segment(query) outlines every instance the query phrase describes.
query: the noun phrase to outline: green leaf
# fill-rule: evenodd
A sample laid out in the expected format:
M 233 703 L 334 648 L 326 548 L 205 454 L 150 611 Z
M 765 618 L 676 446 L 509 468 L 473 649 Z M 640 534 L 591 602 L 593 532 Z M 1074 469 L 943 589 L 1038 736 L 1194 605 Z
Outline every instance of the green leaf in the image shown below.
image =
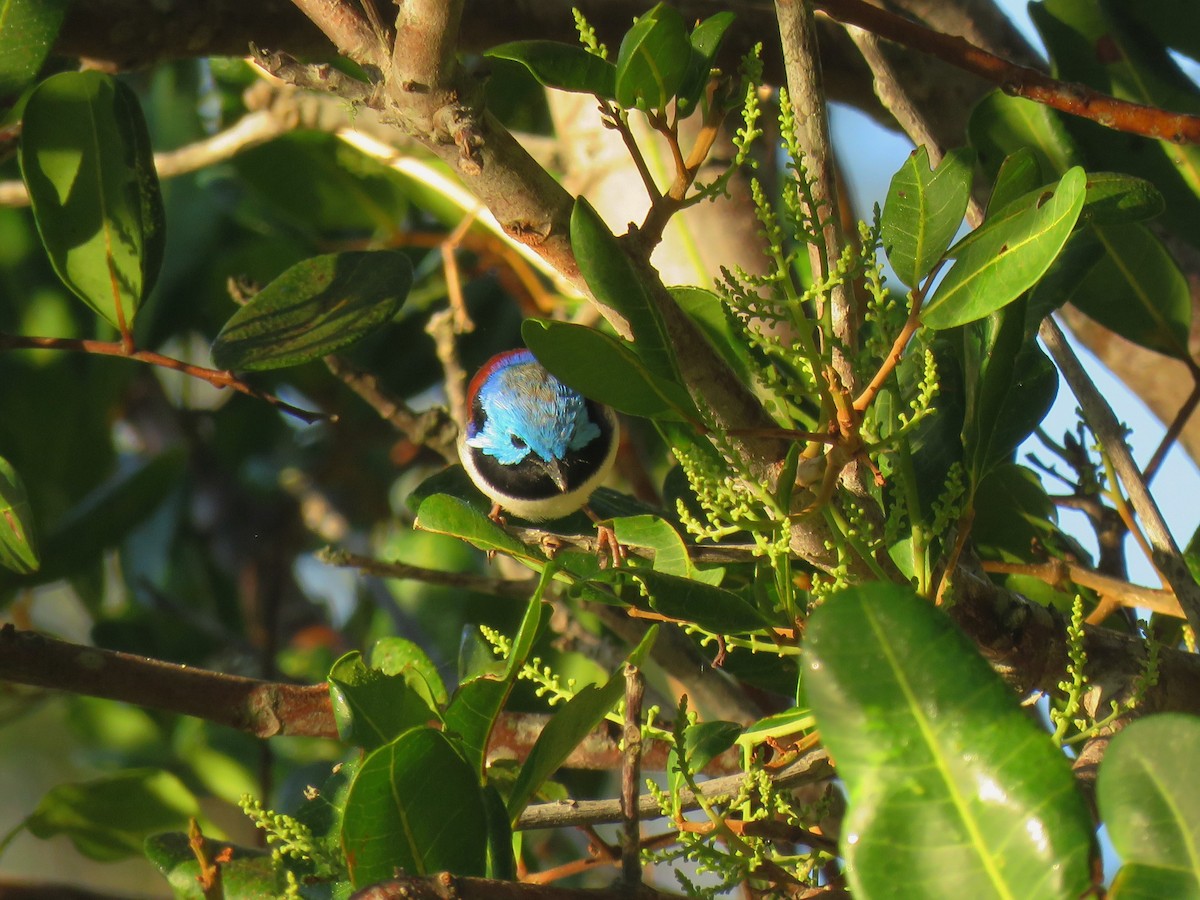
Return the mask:
M 986 214 L 989 218 L 1015 200 L 1035 190 L 1043 183 L 1036 155 L 1030 147 L 1022 147 L 1005 157 L 1001 165 L 989 200 Z
M 743 732 L 742 726 L 734 722 L 719 720 L 698 721 L 684 729 L 684 751 L 689 771 L 695 773 L 702 772 L 709 762 L 733 746 Z M 671 795 L 676 798 L 680 789 L 687 785 L 678 765 L 676 747 L 671 747 L 667 762 L 668 784 Z
M 205 838 L 205 845 L 209 859 L 214 859 L 221 853 L 226 860 L 220 865 L 223 896 L 229 900 L 257 900 L 282 896 L 287 887 L 282 870 L 277 869 L 270 853 L 263 850 L 238 846 L 226 842 Z M 147 838 L 144 845 L 145 856 L 167 880 L 177 900 L 206 900 L 199 881 L 200 867 L 186 833 L 171 832 L 153 835 Z
M 415 728 L 367 755 L 350 789 L 343 817 L 341 841 L 355 889 L 392 877 L 397 869 L 415 877 L 444 871 L 463 876 L 485 876 L 488 838 L 485 807 L 477 775 L 442 733 L 428 728 Z
M 628 322 L 632 332 L 635 351 L 650 372 L 668 381 L 676 381 L 676 369 L 661 317 L 620 243 L 585 198 L 576 198 L 570 222 L 571 243 L 582 275 L 597 299 L 619 312 Z
M 555 89 L 571 92 L 589 93 L 608 100 L 615 99 L 616 68 L 613 64 L 591 53 L 579 46 L 545 40 L 522 40 L 503 44 L 485 52 L 485 56 L 511 60 L 524 66 L 540 84 Z
M 370 663 L 372 667 L 380 670 L 387 675 L 402 675 L 410 686 L 424 697 L 427 704 L 432 708 L 443 707 L 448 701 L 448 695 L 443 681 L 435 665 L 420 645 L 401 637 L 386 637 L 377 641 L 371 650 Z
M 1145 226 L 1130 224 L 1091 227 L 1076 234 L 1034 294 L 1037 305 L 1055 308 L 1070 302 L 1099 323 L 1142 347 L 1182 360 L 1190 359 L 1188 341 L 1191 325 L 1191 297 L 1186 278 L 1161 242 Z
M 590 732 L 598 726 L 625 694 L 625 665 L 640 666 L 654 644 L 658 630 L 657 625 L 650 628 L 637 646 L 603 686 L 586 685 L 551 717 L 523 763 L 509 796 L 507 806 L 510 822 L 515 824 L 520 815 L 541 786 L 561 765 Z
M 1172 889 L 1155 897 L 1200 897 L 1200 763 L 1200 718 L 1181 714 L 1161 714 L 1134 721 L 1114 737 L 1105 754 L 1096 784 L 1097 802 L 1113 846 L 1125 864 L 1115 878 L 1111 895 L 1115 899 L 1151 896 L 1148 891 L 1167 884 Z
M 487 868 L 487 878 L 495 880 L 518 881 L 513 839 L 513 832 L 503 797 L 494 785 L 489 782 L 482 789 L 487 821 L 488 837 Z
M 19 95 L 35 79 L 55 41 L 68 5 L 68 0 L 0 0 L 0 116 L 15 103 Z
M 667 617 L 695 623 L 705 630 L 717 634 L 734 634 L 760 630 L 772 624 L 758 609 L 734 592 L 697 581 L 647 569 L 639 569 L 613 573 L 614 577 L 634 578 L 644 588 L 651 609 Z
M 973 155 L 969 150 L 959 149 L 948 153 L 936 170 L 931 170 L 927 150 L 922 146 L 912 152 L 891 181 L 881 218 L 881 231 L 884 249 L 891 264 L 902 282 L 912 288 L 917 287 L 947 250 L 962 222 L 970 195 Z
M 1076 224 L 1084 201 L 1086 176 L 1082 169 L 1072 168 L 1055 186 L 1048 188 L 1013 215 L 985 223 L 951 252 L 957 259 L 921 312 L 921 321 L 933 329 L 949 328 L 981 318 L 1011 302 L 1036 283 L 1057 256 Z
M 691 51 L 686 72 L 678 89 L 676 108 L 681 119 L 690 115 L 698 108 L 699 100 L 703 95 L 710 77 L 718 50 L 726 32 L 736 18 L 732 12 L 724 11 L 712 15 L 696 26 L 690 37 Z
M 692 46 L 681 14 L 673 8 L 660 3 L 639 18 L 622 40 L 617 60 L 615 93 L 618 104 L 627 109 L 637 108 L 647 111 L 662 111 L 675 95 L 683 81 L 691 58 Z
M 897 898 L 1078 897 L 1090 886 L 1091 821 L 1067 761 L 975 649 L 944 614 L 906 588 L 883 583 L 843 590 L 825 599 L 808 621 L 804 683 L 824 741 L 846 786 L 850 807 L 841 833 L 849 885 L 855 896 Z
M 719 583 L 724 571 L 721 567 L 700 571 L 693 565 L 686 544 L 677 530 L 667 521 L 656 515 L 646 514 L 634 516 L 626 516 L 613 520 L 613 527 L 619 543 L 626 547 L 646 548 L 654 551 L 652 568 L 658 572 L 713 584 Z
M 690 396 L 682 385 L 654 374 L 636 353 L 630 343 L 582 325 L 546 319 L 527 319 L 522 326 L 522 337 L 526 345 L 544 366 L 563 382 L 589 398 L 608 405 L 625 414 L 655 419 L 688 420 L 697 418 Z
M 33 526 L 32 512 L 23 482 L 18 473 L 6 459 L 0 456 L 0 565 L 23 575 L 36 571 L 40 565 L 38 544 Z
M 212 346 L 213 361 L 219 368 L 256 371 L 294 366 L 320 358 L 360 339 L 393 318 L 412 286 L 412 267 L 406 255 L 399 251 L 353 251 L 312 257 L 291 267 L 235 312 L 218 335 Z
M 544 610 L 541 598 L 545 584 L 544 580 L 530 600 L 502 672 L 498 674 L 486 671 L 463 682 L 455 693 L 446 709 L 444 717 L 447 732 L 456 734 L 466 757 L 481 782 L 485 779 L 487 748 L 494 725 L 530 652 L 541 626 Z
M 420 691 L 411 686 L 403 674 L 388 675 L 378 669 L 367 667 L 358 651 L 350 651 L 335 663 L 328 677 L 335 720 L 341 740 L 369 751 L 389 742 L 412 727 L 427 725 L 439 716 L 428 704 Z
M 717 294 L 710 290 L 694 286 L 675 286 L 667 289 L 680 307 L 696 324 L 712 346 L 723 358 L 737 376 L 747 385 L 754 385 L 756 367 L 750 349 L 741 332 L 732 322 L 733 314 Z
M 84 782 L 61 784 L 48 791 L 24 824 L 31 833 L 43 840 L 65 834 L 80 853 L 92 859 L 110 861 L 141 855 L 144 841 L 150 834 L 186 828 L 189 818 L 200 816 L 199 804 L 191 792 L 172 774 L 162 769 L 130 769 Z
M 33 91 L 25 107 L 19 157 L 39 231 L 55 272 L 72 291 L 114 327 L 128 332 L 139 308 L 152 289 L 161 265 L 165 238 L 162 201 L 147 129 L 135 94 L 118 81 L 95 71 L 61 73 L 48 79 Z
M 541 565 L 545 565 L 545 559 L 533 556 L 529 549 L 490 519 L 487 515 L 465 500 L 446 494 L 433 494 L 421 502 L 414 525 L 423 530 L 457 537 L 467 541 L 479 549 L 488 552 L 498 552 Z
M 1056 113 L 1044 105 L 995 90 L 981 99 L 972 112 L 968 125 L 968 135 L 971 146 L 975 148 L 982 170 L 990 175 L 996 173 L 1007 156 L 1023 148 L 1030 150 L 1036 157 L 1040 171 L 1039 185 L 1082 163 L 1078 149 Z
M 1008 562 L 1029 562 L 1034 547 L 1045 547 L 1056 535 L 1056 509 L 1037 474 L 1026 467 L 1012 462 L 994 467 L 980 482 L 974 493 L 975 514 L 971 534 L 973 542 L 985 559 L 998 559 Z

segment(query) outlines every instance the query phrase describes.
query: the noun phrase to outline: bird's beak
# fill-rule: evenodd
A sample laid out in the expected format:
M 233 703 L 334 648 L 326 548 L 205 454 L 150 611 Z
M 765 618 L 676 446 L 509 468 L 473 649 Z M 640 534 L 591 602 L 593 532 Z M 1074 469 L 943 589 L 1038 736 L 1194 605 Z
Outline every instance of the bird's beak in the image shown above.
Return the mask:
M 544 461 L 543 466 L 546 472 L 550 477 L 561 492 L 566 493 L 568 489 L 566 477 L 561 468 L 559 461 L 556 458 L 548 461 Z

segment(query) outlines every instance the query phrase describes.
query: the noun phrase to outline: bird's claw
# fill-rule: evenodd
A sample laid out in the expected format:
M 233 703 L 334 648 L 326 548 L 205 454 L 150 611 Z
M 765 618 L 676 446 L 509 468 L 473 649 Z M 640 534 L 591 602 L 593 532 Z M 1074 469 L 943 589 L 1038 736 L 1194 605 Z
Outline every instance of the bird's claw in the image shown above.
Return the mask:
M 615 569 L 621 567 L 626 559 L 626 550 L 619 542 L 612 527 L 605 524 L 597 523 L 597 553 L 602 569 L 610 567 Z

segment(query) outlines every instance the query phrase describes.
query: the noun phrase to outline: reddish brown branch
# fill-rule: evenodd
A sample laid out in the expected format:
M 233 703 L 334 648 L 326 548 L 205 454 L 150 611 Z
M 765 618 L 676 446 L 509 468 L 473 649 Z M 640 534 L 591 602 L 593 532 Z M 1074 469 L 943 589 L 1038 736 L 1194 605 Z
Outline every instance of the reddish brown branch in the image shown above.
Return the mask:
M 205 381 L 218 388 L 230 388 L 246 395 L 263 401 L 307 423 L 329 419 L 328 415 L 298 408 L 269 393 L 249 385 L 231 371 L 213 369 L 194 365 L 151 351 L 135 349 L 125 341 L 113 342 L 70 338 L 15 335 L 0 333 L 0 351 L 23 349 L 46 349 L 123 358 L 176 371 Z
M 671 897 L 643 885 L 632 891 L 622 885 L 600 890 L 571 889 L 545 885 L 484 879 L 471 877 L 455 877 L 446 872 L 432 876 L 399 878 L 379 883 L 355 893 L 350 900 L 651 900 Z
M 1163 111 L 1152 107 L 1117 99 L 1081 84 L 1060 81 L 1034 69 L 1018 65 L 986 51 L 957 36 L 944 34 L 859 0 L 813 0 L 814 5 L 839 22 L 860 27 L 886 39 L 938 58 L 999 86 L 1007 93 L 1037 102 L 1066 113 L 1091 120 L 1111 129 L 1177 143 L 1200 143 L 1200 117 Z

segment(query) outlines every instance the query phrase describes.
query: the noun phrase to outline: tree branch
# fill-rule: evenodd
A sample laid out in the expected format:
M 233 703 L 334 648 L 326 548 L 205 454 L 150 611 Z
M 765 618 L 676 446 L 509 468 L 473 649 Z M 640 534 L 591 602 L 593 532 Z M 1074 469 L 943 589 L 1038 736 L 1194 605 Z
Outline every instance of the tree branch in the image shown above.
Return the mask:
M 1176 596 L 1193 631 L 1200 633 L 1200 590 L 1143 479 L 1126 443 L 1124 431 L 1111 408 L 1087 375 L 1052 317 L 1047 316 L 1040 325 L 1039 334 L 1082 407 L 1088 424 L 1103 446 L 1124 486 L 1152 549 L 1153 562 Z

